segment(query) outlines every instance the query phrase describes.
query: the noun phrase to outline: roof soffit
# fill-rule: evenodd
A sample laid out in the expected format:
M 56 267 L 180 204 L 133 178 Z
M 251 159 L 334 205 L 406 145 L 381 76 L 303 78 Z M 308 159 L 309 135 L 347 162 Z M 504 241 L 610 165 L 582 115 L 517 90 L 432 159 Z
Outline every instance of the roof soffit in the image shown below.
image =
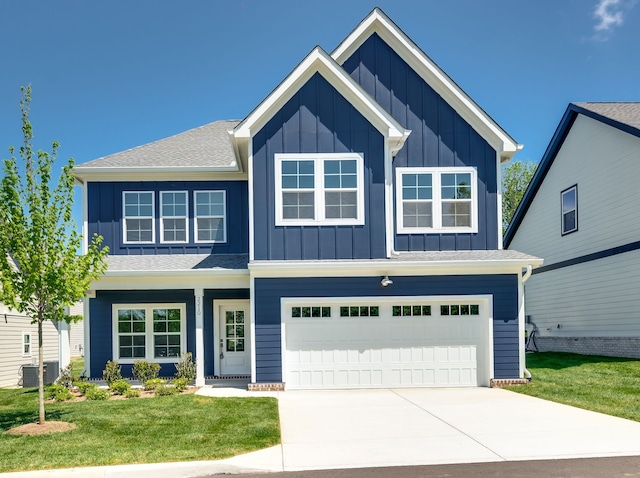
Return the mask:
M 379 8 L 375 8 L 332 53 L 332 58 L 341 65 L 375 32 L 447 102 L 471 125 L 478 131 L 485 140 L 500 153 L 501 158 L 507 160 L 522 147 L 504 130 L 425 53 Z

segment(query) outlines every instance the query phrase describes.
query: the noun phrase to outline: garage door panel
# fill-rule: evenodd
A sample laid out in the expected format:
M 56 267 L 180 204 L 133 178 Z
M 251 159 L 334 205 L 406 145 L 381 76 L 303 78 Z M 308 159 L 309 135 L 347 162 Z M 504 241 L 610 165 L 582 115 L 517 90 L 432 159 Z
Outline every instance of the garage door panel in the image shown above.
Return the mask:
M 431 386 L 476 386 L 478 382 L 478 352 L 485 339 L 486 316 L 438 316 L 439 306 L 433 305 L 436 316 L 406 317 L 392 317 L 389 311 L 385 316 L 381 307 L 379 317 L 342 317 L 336 314 L 329 318 L 300 318 L 294 319 L 285 317 L 285 352 L 284 373 L 287 388 L 345 388 Z M 330 305 L 332 300 L 328 299 L 324 306 Z

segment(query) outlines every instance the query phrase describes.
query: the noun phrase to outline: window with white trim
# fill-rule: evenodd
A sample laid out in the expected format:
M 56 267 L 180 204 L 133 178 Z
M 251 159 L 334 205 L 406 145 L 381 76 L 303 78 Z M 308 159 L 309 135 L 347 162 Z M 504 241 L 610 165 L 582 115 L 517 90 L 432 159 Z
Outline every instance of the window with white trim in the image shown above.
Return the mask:
M 477 196 L 478 194 L 476 168 L 457 167 L 453 168 L 396 168 L 396 209 L 398 233 L 442 233 L 477 232 L 478 226 Z
M 154 192 L 149 191 L 141 192 L 125 191 L 123 194 L 123 231 L 125 243 L 154 243 Z
M 275 154 L 275 183 L 276 225 L 357 225 L 364 224 L 364 168 L 362 155 L 354 153 L 326 153 L 322 154 Z
M 195 213 L 194 217 L 195 239 L 195 243 L 210 242 L 217 243 L 226 242 L 226 196 L 224 190 L 216 190 L 212 191 L 194 191 L 194 201 Z
M 160 235 L 162 243 L 184 243 L 188 242 L 188 216 L 187 191 L 160 191 L 160 227 L 161 231 Z
M 577 216 L 577 184 L 561 192 L 561 202 L 562 230 L 561 234 L 564 235 L 577 231 L 578 227 Z
M 113 306 L 113 358 L 123 363 L 132 363 L 136 360 L 146 360 L 154 362 L 175 362 L 186 350 L 186 304 L 119 304 Z
M 22 356 L 25 357 L 31 357 L 32 355 L 32 336 L 31 332 L 23 332 L 22 335 Z

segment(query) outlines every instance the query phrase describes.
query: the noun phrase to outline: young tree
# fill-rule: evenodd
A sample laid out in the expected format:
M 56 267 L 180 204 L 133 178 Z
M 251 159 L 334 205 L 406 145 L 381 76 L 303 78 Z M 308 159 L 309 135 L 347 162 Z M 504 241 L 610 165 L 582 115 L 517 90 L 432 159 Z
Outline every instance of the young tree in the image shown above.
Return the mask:
M 42 327 L 45 320 L 59 321 L 66 320 L 65 307 L 71 305 L 83 297 L 92 280 L 97 279 L 106 269 L 105 258 L 108 252 L 107 247 L 101 248 L 102 237 L 94 235 L 85 255 L 78 255 L 82 239 L 72 218 L 74 179 L 72 173 L 74 162 L 71 158 L 63 168 L 56 186 L 52 185 L 52 169 L 59 144 L 53 141 L 51 153 L 39 150 L 35 153 L 32 146 L 33 132 L 29 119 L 31 96 L 31 86 L 21 87 L 22 97 L 21 101 L 23 144 L 18 151 L 23 167 L 19 167 L 14 147 L 8 148 L 12 158 L 4 160 L 4 175 L 0 187 L 0 301 L 31 317 L 38 327 L 39 385 L 39 424 L 45 423 L 43 384 L 43 352 Z
M 502 219 L 503 233 L 505 232 L 514 215 L 517 208 L 536 170 L 538 164 L 531 162 L 514 161 L 503 170 L 502 181 L 503 190 L 502 205 Z

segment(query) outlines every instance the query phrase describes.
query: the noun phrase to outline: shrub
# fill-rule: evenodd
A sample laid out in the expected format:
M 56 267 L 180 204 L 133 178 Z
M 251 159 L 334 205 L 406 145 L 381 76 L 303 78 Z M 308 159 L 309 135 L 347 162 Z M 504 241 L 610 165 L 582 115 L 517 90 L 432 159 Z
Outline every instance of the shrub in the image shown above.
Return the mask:
M 155 391 L 155 396 L 166 396 L 175 395 L 179 393 L 179 392 L 175 386 L 168 385 L 164 384 L 160 384 L 156 386 Z
M 160 371 L 160 365 L 156 363 L 152 363 L 142 360 L 135 360 L 132 371 L 133 376 L 141 382 L 146 389 L 147 387 L 146 383 L 150 380 L 157 378 Z
M 139 389 L 135 389 L 129 388 L 124 394 L 124 396 L 127 398 L 138 398 L 140 395 L 140 391 Z
M 109 396 L 109 392 L 105 389 L 99 388 L 96 386 L 86 391 L 85 396 L 89 400 L 94 400 L 99 401 L 104 400 L 108 400 Z
M 131 387 L 129 381 L 125 379 L 121 379 L 113 382 L 110 384 L 109 389 L 116 395 L 124 395 Z
M 144 385 L 144 389 L 147 390 L 155 390 L 158 386 L 162 386 L 166 384 L 166 380 L 158 378 L 153 378 L 148 380 L 147 380 Z
M 107 361 L 105 369 L 103 371 L 103 378 L 110 387 L 113 382 L 123 379 L 121 372 L 121 367 L 117 361 Z
M 60 384 L 51 384 L 45 388 L 45 397 L 57 401 L 64 401 L 69 400 L 73 398 L 73 394 L 64 386 Z
M 59 378 L 56 381 L 56 383 L 68 389 L 70 389 L 73 385 L 72 365 L 70 364 L 61 370 Z
M 188 352 L 182 355 L 178 363 L 175 364 L 176 369 L 175 378 L 179 379 L 184 378 L 188 379 L 190 383 L 192 381 L 196 378 L 197 371 L 196 367 L 196 363 L 192 359 L 192 354 Z
M 90 390 L 94 388 L 97 388 L 97 385 L 93 383 L 87 382 L 74 382 L 74 384 L 82 395 L 86 395 L 86 393 Z
M 185 377 L 181 378 L 176 378 L 176 379 L 172 381 L 172 383 L 178 392 L 182 392 L 187 389 L 189 385 L 191 382 L 191 380 Z

